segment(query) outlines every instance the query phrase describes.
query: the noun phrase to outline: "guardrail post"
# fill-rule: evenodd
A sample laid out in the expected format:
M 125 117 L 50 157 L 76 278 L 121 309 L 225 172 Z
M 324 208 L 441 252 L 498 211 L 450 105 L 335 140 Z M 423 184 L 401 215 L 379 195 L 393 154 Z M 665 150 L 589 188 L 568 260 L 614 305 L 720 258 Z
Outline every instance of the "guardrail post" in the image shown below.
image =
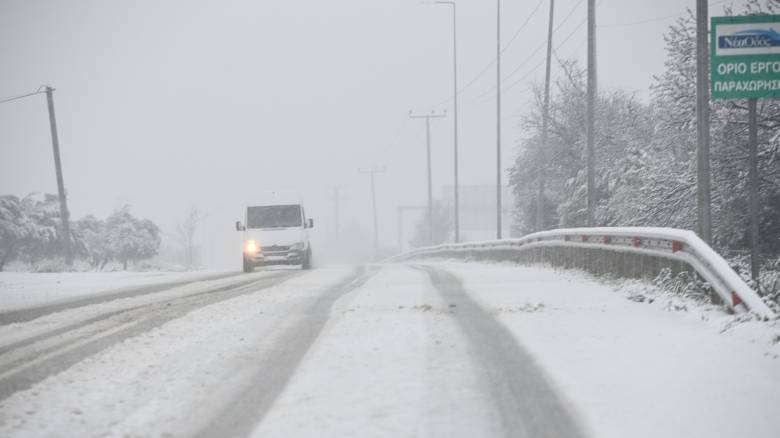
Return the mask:
M 643 276 L 646 280 L 652 278 L 651 272 L 652 270 L 652 262 L 651 257 L 644 255 L 642 255 L 642 260 Z
M 587 250 L 583 251 L 585 256 L 585 271 L 588 272 L 593 273 L 593 250 L 589 249 L 585 249 Z
M 641 280 L 644 276 L 644 262 L 643 255 L 637 253 L 636 258 L 636 278 Z
M 637 279 L 641 278 L 641 256 L 637 254 L 632 254 L 633 263 L 632 278 L 637 278 Z
M 650 278 L 652 279 L 656 277 L 660 271 L 660 262 L 658 258 L 656 257 L 652 257 L 651 264 L 651 269 Z

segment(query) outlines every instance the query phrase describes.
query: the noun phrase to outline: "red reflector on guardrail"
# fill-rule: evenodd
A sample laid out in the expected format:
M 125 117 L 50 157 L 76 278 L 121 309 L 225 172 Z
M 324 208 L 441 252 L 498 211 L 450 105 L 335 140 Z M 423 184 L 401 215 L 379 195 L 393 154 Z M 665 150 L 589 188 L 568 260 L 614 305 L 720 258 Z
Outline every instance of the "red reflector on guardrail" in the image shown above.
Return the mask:
M 740 298 L 736 293 L 732 291 L 731 295 L 732 297 L 732 307 L 735 307 L 741 304 L 742 304 L 742 300 Z
M 641 242 L 642 242 L 640 238 L 638 237 L 633 237 L 632 242 L 632 243 L 634 247 L 638 247 L 641 246 Z
M 682 250 L 682 243 L 678 241 L 673 241 L 672 244 L 672 252 L 677 252 L 681 250 Z
M 612 241 L 611 240 L 610 236 L 603 236 L 603 242 L 604 244 L 608 244 Z

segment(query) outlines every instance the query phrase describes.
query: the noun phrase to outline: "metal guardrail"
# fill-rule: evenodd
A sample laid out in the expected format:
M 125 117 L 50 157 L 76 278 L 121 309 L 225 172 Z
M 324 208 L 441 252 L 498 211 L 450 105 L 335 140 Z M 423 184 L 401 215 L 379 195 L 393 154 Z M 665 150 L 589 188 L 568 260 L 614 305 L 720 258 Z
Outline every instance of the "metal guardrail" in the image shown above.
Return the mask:
M 721 302 L 736 312 L 750 311 L 764 318 L 776 318 L 775 314 L 729 265 L 720 255 L 691 231 L 668 228 L 616 228 L 604 227 L 563 229 L 534 233 L 521 238 L 456 244 L 446 244 L 418 249 L 392 257 L 387 261 L 401 261 L 425 257 L 446 257 L 499 260 L 512 260 L 520 262 L 549 262 L 568 267 L 576 267 L 599 273 L 610 273 L 626 277 L 656 276 L 663 268 L 670 268 L 674 273 L 686 270 L 686 264 L 711 285 Z

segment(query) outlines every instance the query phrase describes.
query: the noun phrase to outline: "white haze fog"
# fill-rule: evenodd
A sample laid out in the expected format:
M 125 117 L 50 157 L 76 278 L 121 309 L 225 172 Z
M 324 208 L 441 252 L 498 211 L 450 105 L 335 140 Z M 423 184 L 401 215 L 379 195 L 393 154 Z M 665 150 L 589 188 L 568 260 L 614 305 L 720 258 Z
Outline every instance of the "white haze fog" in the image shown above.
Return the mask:
M 127 203 L 136 215 L 154 220 L 170 237 L 190 206 L 197 206 L 206 216 L 198 237 L 206 267 L 238 268 L 240 237 L 232 227 L 255 192 L 270 189 L 299 190 L 315 223 L 314 238 L 321 250 L 335 240 L 333 189 L 340 189 L 340 242 L 359 256 L 367 254 L 372 238 L 371 202 L 368 176 L 357 171 L 383 165 L 387 171 L 376 176 L 380 244 L 387 248 L 397 245 L 396 207 L 426 203 L 425 134 L 421 120 L 408 120 L 408 111 L 446 110 L 452 116 L 451 13 L 448 7 L 411 0 L 255 1 L 46 1 L 0 0 L 0 96 L 23 94 L 47 83 L 57 89 L 54 95 L 66 185 L 72 220 L 91 214 L 103 218 Z M 675 0 L 603 0 L 598 3 L 599 87 L 626 89 L 646 101 L 653 74 L 663 71 L 663 31 L 694 2 Z M 57 193 L 44 94 L 0 105 L 0 193 L 22 196 L 34 191 Z M 503 94 L 503 165 L 511 166 L 516 141 L 523 133 L 514 125 L 531 100 L 530 86 L 543 78 L 543 50 L 536 50 L 545 40 L 546 6 L 539 9 L 511 45 L 507 45 L 538 1 L 503 1 L 502 39 L 505 46 L 502 69 L 506 85 L 520 81 Z M 495 69 L 492 65 L 460 95 L 460 176 L 463 185 L 495 184 Z M 459 75 L 461 87 L 467 84 L 495 58 L 495 1 L 458 0 Z M 584 60 L 586 1 L 562 0 L 556 3 L 558 29 L 554 44 L 558 57 Z M 439 198 L 445 186 L 452 185 L 452 117 L 436 121 L 432 128 L 434 194 Z M 410 213 L 403 231 L 408 240 L 417 217 Z M 720 13 L 725 2 L 710 2 L 712 15 Z
M 291 437 L 780 438 L 780 0 L 18 0 L 0 0 L 0 437 Z M 70 221 L 63 220 L 48 109 L 53 96 Z M 708 5 L 713 56 L 709 123 L 704 120 L 706 22 Z M 460 244 L 454 242 L 454 143 L 459 142 Z M 458 101 L 453 101 L 453 10 L 457 10 Z M 497 231 L 496 193 L 503 194 L 502 227 Z M 551 59 L 550 100 L 544 93 L 546 59 Z M 597 53 L 597 69 L 588 66 L 588 46 Z M 548 29 L 555 29 L 547 58 Z M 497 45 L 497 5 L 502 19 Z M 426 141 L 432 146 L 429 174 Z

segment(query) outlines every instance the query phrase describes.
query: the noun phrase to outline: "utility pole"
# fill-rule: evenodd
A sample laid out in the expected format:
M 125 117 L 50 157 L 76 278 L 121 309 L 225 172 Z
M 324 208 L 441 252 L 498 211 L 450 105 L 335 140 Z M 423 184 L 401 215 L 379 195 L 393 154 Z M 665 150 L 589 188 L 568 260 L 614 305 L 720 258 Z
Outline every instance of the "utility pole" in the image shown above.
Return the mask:
M 544 218 L 544 196 L 547 161 L 546 157 L 548 145 L 548 135 L 550 92 L 551 60 L 552 50 L 552 41 L 554 18 L 554 0 L 550 0 L 547 48 L 546 66 L 544 92 L 542 128 L 542 142 L 540 154 L 541 160 L 541 164 L 539 170 L 539 184 L 537 202 L 537 211 L 536 230 L 541 231 L 545 229 Z
M 497 225 L 496 234 L 499 241 L 502 237 L 502 197 L 501 174 L 501 0 L 497 0 L 497 56 L 496 61 L 497 85 L 496 83 L 497 91 L 497 154 L 497 163 L 496 176 L 497 180 L 496 195 L 497 204 L 496 209 Z
M 375 174 L 385 172 L 385 168 L 383 165 L 381 168 L 375 167 L 369 170 L 359 170 L 360 173 L 366 174 L 370 174 L 370 180 L 372 199 L 373 224 L 374 240 L 374 252 L 375 258 L 378 254 L 379 245 L 378 242 L 378 223 L 376 205 L 375 180 Z
M 457 34 L 456 5 L 455 1 L 436 1 L 437 4 L 444 4 L 452 6 L 452 15 L 453 21 L 452 25 L 453 35 L 453 102 L 454 112 L 454 242 L 457 243 L 460 241 L 459 216 L 459 180 L 458 147 L 459 136 L 458 125 L 458 85 L 457 62 Z
M 427 210 L 428 232 L 428 241 L 430 245 L 433 241 L 433 207 L 432 184 L 431 161 L 431 151 L 430 120 L 433 118 L 442 118 L 446 117 L 446 112 L 440 114 L 433 111 L 431 113 L 423 115 L 414 115 L 410 110 L 409 118 L 414 119 L 425 119 L 426 125 L 426 144 L 427 166 L 427 195 L 428 199 Z
M 56 121 L 53 98 L 53 93 L 54 89 L 50 86 L 46 86 L 46 92 L 52 141 L 53 150 L 60 207 L 60 212 L 62 224 L 63 240 L 65 247 L 65 251 L 66 263 L 68 266 L 72 265 L 73 257 L 70 235 L 69 214 L 67 203 L 62 170 Z
M 697 71 L 696 82 L 697 150 L 697 204 L 698 234 L 706 243 L 711 243 L 712 239 L 711 216 L 710 158 L 709 93 L 709 82 L 708 5 L 707 0 L 697 0 L 696 15 L 696 53 Z
M 759 240 L 758 207 L 758 193 L 759 189 L 757 147 L 757 98 L 748 98 L 749 120 L 749 193 L 750 241 L 751 275 L 752 279 L 757 281 L 759 276 L 760 263 Z
M 588 0 L 588 13 L 587 20 L 588 24 L 587 39 L 588 52 L 587 59 L 588 66 L 587 77 L 587 226 L 595 226 L 594 212 L 596 202 L 595 189 L 595 116 L 595 108 L 597 92 L 596 49 L 596 33 L 595 0 Z

